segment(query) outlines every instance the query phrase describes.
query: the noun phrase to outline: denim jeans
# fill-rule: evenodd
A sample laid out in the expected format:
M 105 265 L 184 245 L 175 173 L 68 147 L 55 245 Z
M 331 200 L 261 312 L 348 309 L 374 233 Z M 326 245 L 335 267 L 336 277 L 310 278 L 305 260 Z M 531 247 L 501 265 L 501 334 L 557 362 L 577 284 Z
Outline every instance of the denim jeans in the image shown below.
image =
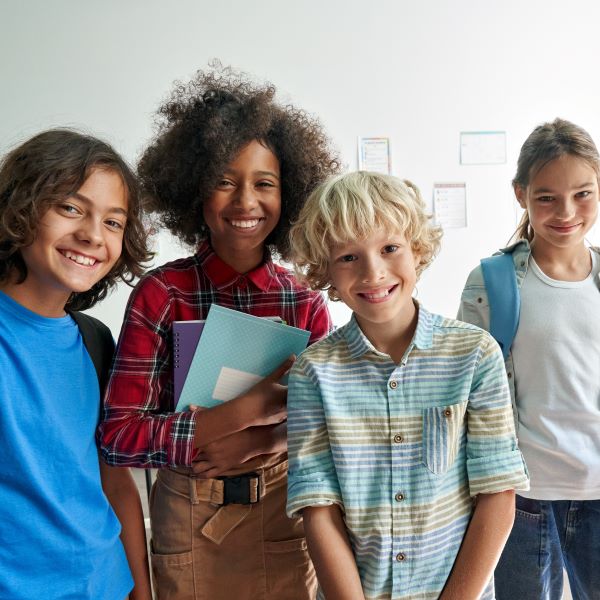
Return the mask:
M 517 495 L 515 523 L 495 572 L 496 600 L 561 600 L 563 591 L 563 568 L 567 571 L 573 600 L 600 600 L 600 500 L 580 501 L 543 501 L 524 498 Z

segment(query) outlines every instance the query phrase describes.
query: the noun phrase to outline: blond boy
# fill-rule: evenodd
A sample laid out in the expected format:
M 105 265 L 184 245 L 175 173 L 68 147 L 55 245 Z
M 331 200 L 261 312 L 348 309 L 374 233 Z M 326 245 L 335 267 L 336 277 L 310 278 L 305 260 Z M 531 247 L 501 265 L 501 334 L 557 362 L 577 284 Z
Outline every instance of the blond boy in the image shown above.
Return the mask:
M 320 596 L 333 600 L 356 599 L 493 599 L 493 571 L 514 519 L 514 490 L 527 487 L 527 475 L 515 437 L 511 404 L 501 352 L 489 334 L 474 326 L 432 314 L 413 298 L 416 281 L 438 251 L 440 231 L 431 225 L 418 189 L 410 182 L 378 174 L 359 172 L 336 177 L 317 188 L 305 205 L 290 235 L 296 263 L 305 280 L 315 289 L 327 289 L 331 298 L 345 302 L 354 312 L 350 322 L 299 356 L 290 376 L 288 399 L 289 470 L 288 515 L 304 515 L 307 539 L 320 583 Z

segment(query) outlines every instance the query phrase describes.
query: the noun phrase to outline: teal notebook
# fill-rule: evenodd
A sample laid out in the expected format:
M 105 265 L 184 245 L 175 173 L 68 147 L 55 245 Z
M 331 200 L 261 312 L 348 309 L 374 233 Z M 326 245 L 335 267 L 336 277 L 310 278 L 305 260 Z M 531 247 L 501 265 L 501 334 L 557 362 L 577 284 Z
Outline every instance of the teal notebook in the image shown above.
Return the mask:
M 298 355 L 305 349 L 310 336 L 310 332 L 269 320 L 226 308 L 213 304 L 210 309 L 175 410 L 179 411 L 186 410 L 191 403 L 204 407 L 212 407 L 242 394 L 274 370 L 292 354 Z

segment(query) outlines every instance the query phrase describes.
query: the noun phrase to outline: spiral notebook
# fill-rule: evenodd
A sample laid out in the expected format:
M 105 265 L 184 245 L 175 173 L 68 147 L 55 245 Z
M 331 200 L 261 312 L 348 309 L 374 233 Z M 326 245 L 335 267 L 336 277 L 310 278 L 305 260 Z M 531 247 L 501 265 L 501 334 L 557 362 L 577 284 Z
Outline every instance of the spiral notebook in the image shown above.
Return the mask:
M 177 411 L 186 410 L 190 403 L 205 407 L 211 407 L 231 399 L 243 393 L 274 370 L 292 354 L 298 355 L 305 349 L 311 333 L 267 318 L 258 317 L 213 304 L 210 309 L 204 324 L 177 403 Z M 180 360 L 183 346 L 180 346 Z
M 172 325 L 173 341 L 173 376 L 174 396 L 175 404 L 178 403 L 193 357 L 205 323 L 205 320 L 190 320 L 188 321 L 174 321 Z

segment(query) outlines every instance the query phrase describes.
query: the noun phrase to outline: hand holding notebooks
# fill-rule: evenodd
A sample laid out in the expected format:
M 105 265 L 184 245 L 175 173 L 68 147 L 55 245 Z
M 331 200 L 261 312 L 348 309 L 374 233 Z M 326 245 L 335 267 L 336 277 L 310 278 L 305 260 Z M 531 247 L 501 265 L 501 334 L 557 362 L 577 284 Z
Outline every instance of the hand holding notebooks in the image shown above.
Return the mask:
M 212 304 L 207 318 L 177 405 L 177 411 L 185 410 L 191 403 L 204 407 L 211 407 L 240 395 L 270 373 L 290 355 L 302 353 L 308 343 L 310 332 L 286 325 Z

